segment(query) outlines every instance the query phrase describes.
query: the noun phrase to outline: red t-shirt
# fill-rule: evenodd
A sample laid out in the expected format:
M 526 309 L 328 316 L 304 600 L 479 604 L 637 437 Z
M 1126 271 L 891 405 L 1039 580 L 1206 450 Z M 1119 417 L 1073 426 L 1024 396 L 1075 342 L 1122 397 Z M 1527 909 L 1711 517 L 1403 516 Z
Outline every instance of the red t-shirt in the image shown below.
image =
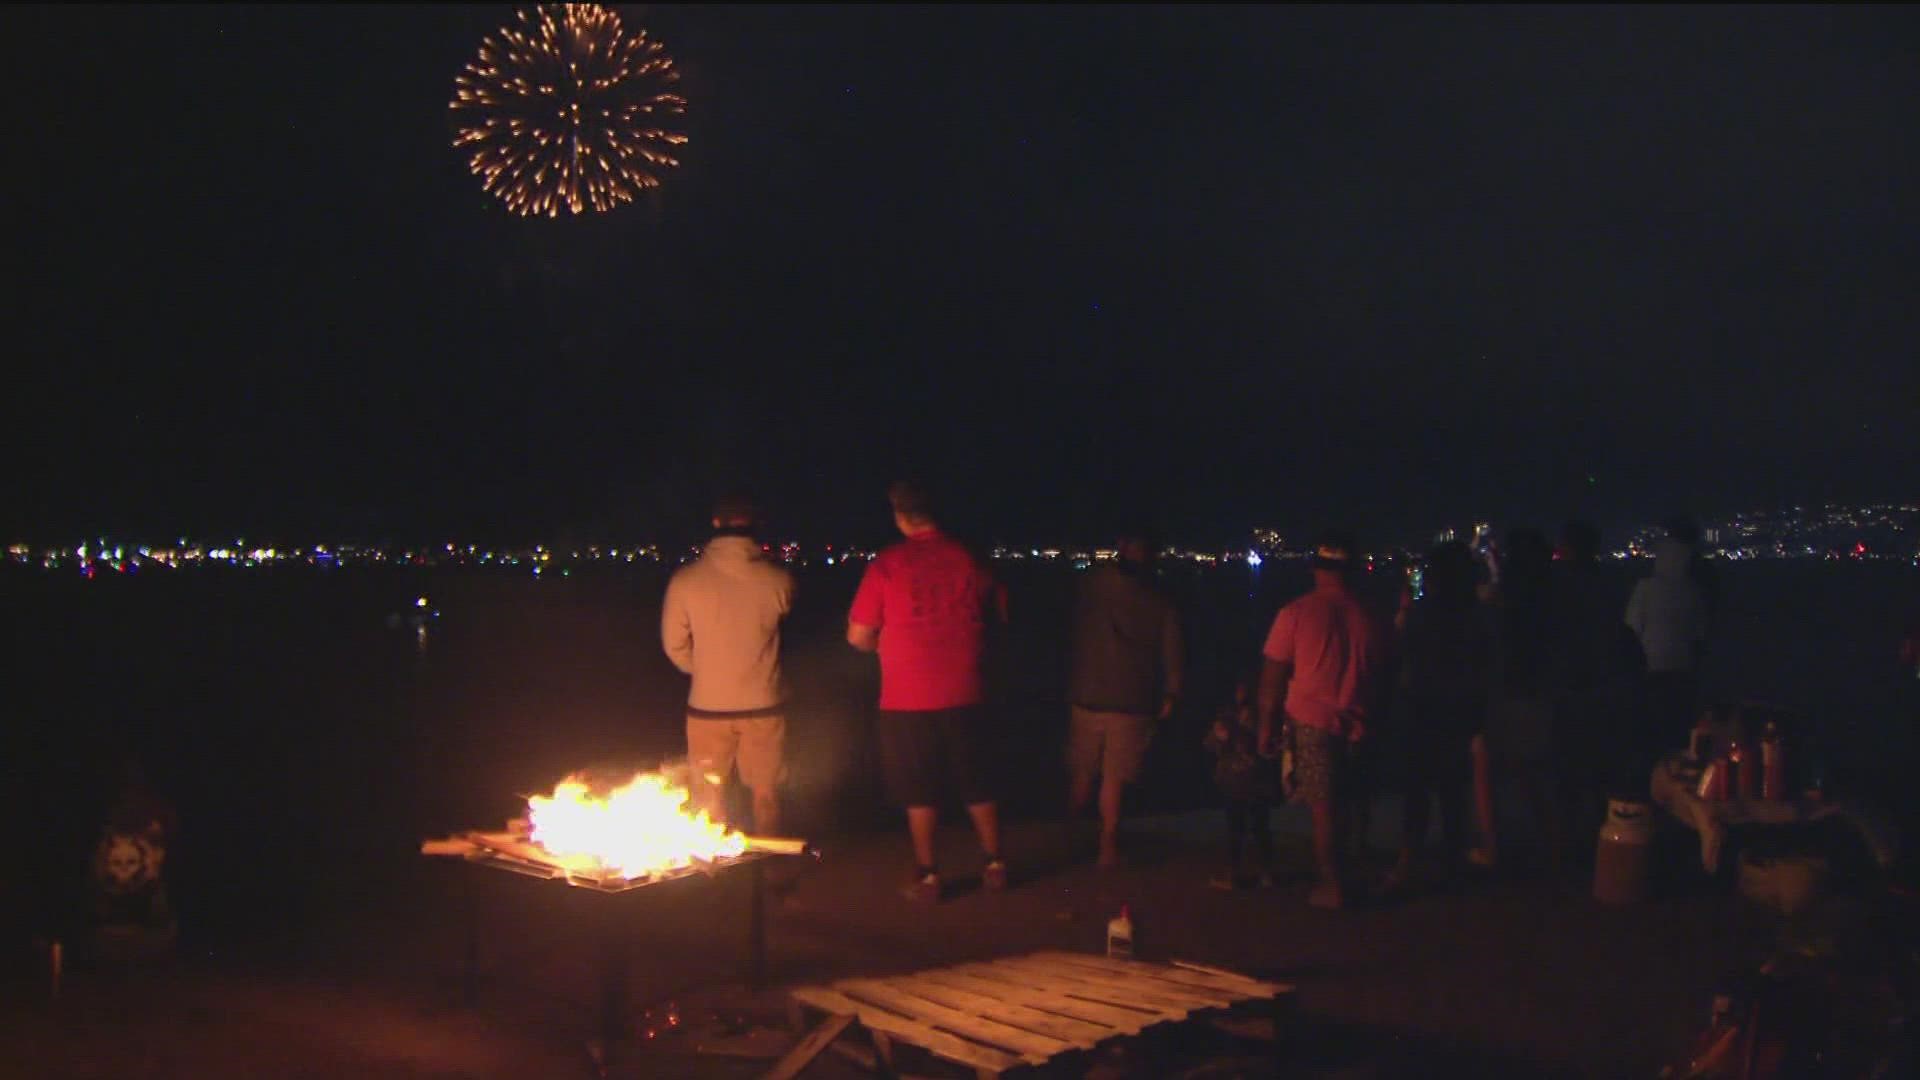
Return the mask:
M 1297 724 L 1336 732 L 1356 740 L 1364 736 L 1381 677 L 1385 674 L 1387 641 L 1381 624 L 1344 585 L 1326 584 L 1284 606 L 1275 617 L 1262 651 L 1268 660 L 1292 665 L 1284 708 L 1288 720 Z
M 906 539 L 880 552 L 867 566 L 849 615 L 850 622 L 879 629 L 878 652 L 881 670 L 880 709 L 893 711 L 927 711 L 979 704 L 982 700 L 980 665 L 987 618 L 1005 619 L 1005 592 L 965 547 L 935 530 Z

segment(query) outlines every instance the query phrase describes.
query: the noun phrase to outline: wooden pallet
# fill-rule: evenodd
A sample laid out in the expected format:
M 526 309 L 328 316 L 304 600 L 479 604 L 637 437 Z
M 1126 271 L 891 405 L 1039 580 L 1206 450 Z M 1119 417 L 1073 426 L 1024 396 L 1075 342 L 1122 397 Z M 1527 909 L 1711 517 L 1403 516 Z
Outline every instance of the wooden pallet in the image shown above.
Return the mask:
M 1049 951 L 886 978 L 841 980 L 828 986 L 802 987 L 791 991 L 794 1026 L 803 1030 L 808 1009 L 827 1016 L 764 1079 L 790 1080 L 856 1023 L 872 1037 L 876 1054 L 849 1054 L 896 1075 L 892 1050 L 895 1042 L 918 1047 L 943 1060 L 991 1078 L 1022 1067 L 1043 1067 L 1066 1055 L 1089 1051 L 1111 1040 L 1133 1036 L 1155 1026 L 1199 1019 L 1241 1021 L 1230 1028 L 1241 1034 L 1265 1021 L 1261 1036 L 1276 1039 L 1294 988 L 1196 964 L 1115 960 L 1095 955 Z

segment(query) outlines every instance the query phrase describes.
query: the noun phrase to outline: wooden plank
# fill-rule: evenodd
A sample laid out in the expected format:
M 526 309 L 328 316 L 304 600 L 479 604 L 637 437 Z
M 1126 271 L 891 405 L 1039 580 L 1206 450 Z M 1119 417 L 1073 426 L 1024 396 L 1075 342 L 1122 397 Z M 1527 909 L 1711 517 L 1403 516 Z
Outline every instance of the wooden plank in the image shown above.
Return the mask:
M 1096 954 L 1059 951 L 1048 951 L 1034 954 L 1035 958 L 1058 959 L 1099 969 L 1140 974 L 1194 988 L 1225 993 L 1248 998 L 1266 998 L 1289 989 L 1281 984 L 1269 983 L 1226 970 L 1178 962 L 1166 963 L 1147 961 L 1113 959 Z
M 794 998 L 811 1007 L 835 1014 L 850 1014 L 858 1017 L 861 1024 L 873 1032 L 896 1037 L 913 1045 L 919 1046 L 945 1059 L 967 1067 L 997 1073 L 1022 1065 L 1022 1059 L 999 1050 L 977 1044 L 909 1019 L 872 1004 L 857 1002 L 836 991 L 820 987 L 802 987 L 791 992 Z
M 838 1014 L 830 1016 L 810 1032 L 768 1072 L 763 1075 L 762 1080 L 791 1080 L 809 1065 L 825 1048 L 842 1034 L 856 1019 L 854 1015 Z
M 1160 999 L 1150 1000 L 1137 994 L 1127 994 L 1085 982 L 1054 978 L 1046 974 L 1012 969 L 989 964 L 956 967 L 956 972 L 1018 988 L 1036 988 L 1104 1005 L 1132 1010 L 1145 1018 L 1167 1021 L 1183 1021 L 1192 1010 L 1186 1004 Z
M 1106 1025 L 1038 1010 L 1018 1003 L 942 984 L 923 975 L 887 978 L 887 985 L 943 1005 L 1005 1023 L 1057 1039 L 1081 1049 L 1091 1049 L 1101 1041 L 1122 1035 L 1124 1031 Z
M 1058 962 L 1028 960 L 1024 958 L 1010 958 L 992 962 L 992 966 L 1013 973 L 1054 979 L 1068 985 L 1078 984 L 1088 996 L 1103 991 L 1107 996 L 1101 999 L 1123 1004 L 1138 1001 L 1190 1011 L 1198 1009 L 1225 1007 L 1235 1003 L 1233 998 L 1197 990 L 1191 992 L 1157 986 L 1140 979 L 1105 975 Z
M 1097 955 L 1062 952 L 1044 952 L 1031 955 L 1036 959 L 1056 960 L 1086 967 L 1098 971 L 1145 977 L 1174 984 L 1177 989 L 1229 995 L 1237 1000 L 1269 998 L 1287 989 L 1277 984 L 1266 983 L 1230 973 L 1217 974 L 1150 962 L 1117 960 Z
M 1099 1025 L 1123 1034 L 1134 1034 L 1167 1018 L 1158 1012 L 1118 1007 L 1069 996 L 1042 988 L 980 978 L 952 969 L 939 969 L 916 975 L 916 979 L 996 1000 L 1015 1003 L 1029 1009 Z
M 1026 957 L 1008 958 L 1014 962 L 1040 965 L 1066 977 L 1083 979 L 1135 991 L 1180 999 L 1191 999 L 1216 1007 L 1225 1007 L 1247 999 L 1244 995 L 1191 985 L 1179 984 L 1156 978 L 1143 971 L 1083 964 L 1072 958 L 1074 954 L 1056 954 L 1049 958 Z
M 1043 1064 L 1062 1053 L 1074 1049 L 1074 1044 L 950 1007 L 933 1000 L 915 995 L 878 980 L 845 980 L 834 984 L 834 988 L 856 1001 L 876 1004 L 927 1025 L 971 1040 L 1018 1054 L 1034 1065 Z

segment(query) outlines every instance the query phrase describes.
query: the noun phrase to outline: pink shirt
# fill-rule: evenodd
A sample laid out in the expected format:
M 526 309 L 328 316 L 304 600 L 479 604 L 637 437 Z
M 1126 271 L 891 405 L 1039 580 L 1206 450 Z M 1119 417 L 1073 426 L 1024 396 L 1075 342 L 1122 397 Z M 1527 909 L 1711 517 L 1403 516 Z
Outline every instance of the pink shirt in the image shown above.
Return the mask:
M 1386 666 L 1387 640 L 1380 622 L 1343 584 L 1323 582 L 1313 591 L 1284 606 L 1275 617 L 1262 651 L 1267 659 L 1292 666 L 1284 708 L 1289 722 L 1340 733 L 1355 741 L 1363 737 Z
M 867 566 L 849 615 L 850 622 L 879 629 L 878 650 L 881 673 L 880 709 L 892 711 L 928 711 L 979 704 L 983 699 L 980 669 L 987 618 L 1006 619 L 1005 592 L 964 546 L 935 530 L 908 538 L 880 552 Z

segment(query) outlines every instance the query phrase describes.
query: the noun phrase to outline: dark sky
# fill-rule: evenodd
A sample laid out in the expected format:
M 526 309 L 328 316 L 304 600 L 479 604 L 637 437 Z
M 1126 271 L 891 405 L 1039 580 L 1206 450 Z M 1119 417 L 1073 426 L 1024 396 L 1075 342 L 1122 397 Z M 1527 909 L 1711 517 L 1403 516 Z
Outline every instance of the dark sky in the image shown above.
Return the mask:
M 938 477 L 975 526 L 1011 537 L 1084 534 L 1137 509 L 1198 540 L 1266 522 L 1301 530 L 1338 518 L 1379 536 L 1474 514 L 1553 521 L 1576 510 L 1616 523 L 1671 511 L 1920 494 L 1920 68 L 1914 8 L 1459 9 L 620 7 L 663 39 L 683 67 L 690 108 L 686 162 L 651 204 L 558 222 L 509 218 L 449 146 L 451 79 L 509 7 L 72 8 L 16 12 L 7 33 L 13 291 L 4 425 L 6 529 L 36 539 L 87 530 L 313 535 L 647 536 L 696 520 L 716 482 L 755 484 L 785 531 L 866 535 L 884 527 L 883 482 L 907 468 Z

